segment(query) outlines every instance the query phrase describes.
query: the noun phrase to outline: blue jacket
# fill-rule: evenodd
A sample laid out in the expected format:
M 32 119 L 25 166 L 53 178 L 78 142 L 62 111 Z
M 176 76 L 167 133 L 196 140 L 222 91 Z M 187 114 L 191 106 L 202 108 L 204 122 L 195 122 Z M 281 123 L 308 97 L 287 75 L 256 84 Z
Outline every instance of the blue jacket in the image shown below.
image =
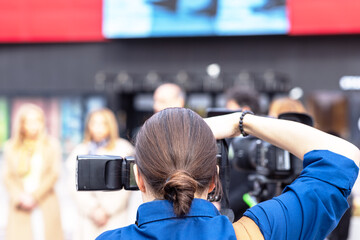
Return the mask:
M 278 240 L 286 239 L 291 240 L 299 239 L 310 240 L 324 239 L 336 226 L 341 217 L 348 207 L 347 200 L 358 174 L 359 169 L 352 160 L 345 157 L 326 150 L 316 150 L 304 155 L 304 169 L 299 177 L 292 184 L 287 187 L 281 195 L 272 199 L 261 203 L 246 211 L 244 215 L 252 219 L 259 227 L 265 239 Z M 200 199 L 194 199 L 189 215 L 179 218 L 174 215 L 171 203 L 165 200 L 158 200 L 142 204 L 138 209 L 137 220 L 136 224 L 106 232 L 99 236 L 96 240 L 130 239 L 236 239 L 234 230 L 228 218 L 221 215 L 211 203 Z
M 99 236 L 96 240 L 109 239 L 192 239 L 231 239 L 236 240 L 235 233 L 231 223 L 226 216 L 221 216 L 213 204 L 205 200 L 199 199 L 194 199 L 189 214 L 182 218 L 179 218 L 175 216 L 172 205 L 168 200 L 157 200 L 145 203 L 140 206 L 138 210 L 136 223 L 127 227 L 121 228 L 111 231 L 106 232 Z
M 286 239 L 323 240 L 337 225 L 340 219 L 349 206 L 347 200 L 358 174 L 359 169 L 353 161 L 345 157 L 326 150 L 317 150 L 306 153 L 304 157 L 304 168 L 299 177 L 290 185 L 286 187 L 281 195 L 270 200 L 261 203 L 246 211 L 244 215 L 250 217 L 259 227 L 266 240 L 277 240 Z

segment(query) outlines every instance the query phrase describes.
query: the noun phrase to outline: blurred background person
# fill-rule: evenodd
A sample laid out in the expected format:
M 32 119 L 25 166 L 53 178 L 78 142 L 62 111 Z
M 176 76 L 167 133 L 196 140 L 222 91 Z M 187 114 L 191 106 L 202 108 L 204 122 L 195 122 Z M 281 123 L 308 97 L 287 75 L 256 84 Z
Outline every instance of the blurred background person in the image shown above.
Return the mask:
M 268 116 L 273 117 L 278 119 L 281 114 L 290 113 L 296 113 L 303 114 L 307 115 L 310 119 L 309 121 L 313 122 L 313 118 L 310 115 L 304 104 L 299 100 L 286 96 L 277 96 L 270 102 L 268 112 Z M 274 197 L 280 194 L 284 187 L 289 184 L 284 182 L 279 186 L 275 184 L 268 183 L 266 187 L 267 187 L 268 197 Z M 303 167 L 303 164 L 301 160 L 297 159 L 292 163 L 294 168 L 301 171 Z M 303 118 L 304 124 L 314 124 L 309 122 L 305 123 L 308 121 Z M 293 174 L 298 175 L 301 173 L 299 172 Z
M 269 108 L 268 115 L 273 117 L 278 118 L 279 115 L 285 113 L 300 113 L 309 114 L 306 108 L 301 101 L 293 99 L 289 97 L 280 97 L 274 99 L 271 103 Z M 327 239 L 330 240 L 347 240 L 349 233 L 350 221 L 352 213 L 353 205 L 353 198 L 352 193 L 348 199 L 349 206 L 350 206 L 344 214 L 336 228 L 332 232 Z M 340 135 L 333 131 L 328 131 L 328 133 L 336 136 L 340 138 Z
M 111 192 L 96 191 L 86 192 L 77 192 L 75 174 L 77 155 L 84 155 L 88 154 L 97 155 L 115 155 L 125 157 L 134 155 L 134 149 L 131 143 L 124 139 L 118 137 L 118 126 L 115 116 L 111 110 L 105 108 L 93 111 L 88 115 L 85 126 L 84 139 L 82 143 L 75 147 L 69 156 L 66 164 L 68 171 L 70 188 L 75 201 L 75 205 L 78 210 L 77 226 L 73 226 L 73 240 L 82 240 L 95 239 L 101 233 L 106 230 L 112 229 L 120 225 L 125 226 L 132 223 L 130 219 L 134 216 L 136 212 L 129 212 L 129 203 L 132 192 L 123 190 Z
M 157 87 L 154 92 L 152 98 L 153 96 L 153 112 L 156 113 L 166 108 L 175 107 L 184 107 L 185 105 L 185 95 L 186 95 L 184 91 L 179 85 L 172 83 L 163 83 Z M 135 139 L 137 134 L 142 126 L 137 126 L 133 131 L 131 138 L 131 139 Z M 149 115 L 152 115 L 151 111 Z
M 307 113 L 307 111 L 301 101 L 293 99 L 289 97 L 281 97 L 273 100 L 270 104 L 268 112 L 268 115 L 277 119 L 280 114 L 285 113 L 291 112 L 292 113 Z
M 227 90 L 225 94 L 226 106 L 227 109 L 232 110 L 241 110 L 239 109 L 253 111 L 255 114 L 260 112 L 259 93 L 253 89 L 237 87 L 235 87 Z
M 10 199 L 6 235 L 7 240 L 30 239 L 35 240 L 56 239 L 63 240 L 63 233 L 58 200 L 54 188 L 59 175 L 61 159 L 61 150 L 59 142 L 47 134 L 45 127 L 45 118 L 43 110 L 38 106 L 31 104 L 24 104 L 20 108 L 15 118 L 15 126 L 11 138 L 6 144 L 4 150 L 4 182 L 9 194 Z
M 173 83 L 164 83 L 159 86 L 154 92 L 153 97 L 154 102 L 153 104 L 153 108 L 155 113 L 160 111 L 166 108 L 173 107 L 184 107 L 185 105 L 185 93 L 180 86 L 177 85 Z
M 235 146 L 231 144 L 233 139 L 229 139 L 229 158 L 231 165 L 230 174 L 229 197 L 230 208 L 234 211 L 234 222 L 241 218 L 243 214 L 249 207 L 243 199 L 244 194 L 249 193 L 252 189 L 252 185 L 248 178 L 253 171 L 243 170 L 240 171 L 234 168 L 232 160 L 234 157 L 232 151 Z M 226 109 L 236 111 L 241 109 L 251 111 L 255 113 L 255 114 L 259 113 L 260 108 L 259 99 L 259 93 L 252 89 L 237 87 L 228 89 L 225 93 Z

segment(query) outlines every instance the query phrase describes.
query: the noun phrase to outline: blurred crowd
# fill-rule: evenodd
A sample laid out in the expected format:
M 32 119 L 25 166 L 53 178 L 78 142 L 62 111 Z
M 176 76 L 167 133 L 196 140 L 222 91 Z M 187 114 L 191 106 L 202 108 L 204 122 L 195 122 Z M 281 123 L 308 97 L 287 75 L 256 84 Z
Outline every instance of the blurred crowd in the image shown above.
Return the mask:
M 89 113 L 86 119 L 82 142 L 76 146 L 66 158 L 62 160 L 63 155 L 59 140 L 49 135 L 46 126 L 47 117 L 42 108 L 35 104 L 27 103 L 21 106 L 15 114 L 14 127 L 9 140 L 4 145 L 1 168 L 1 174 L 3 183 L 7 192 L 8 208 L 6 219 L 5 240 L 22 239 L 34 239 L 38 240 L 49 239 L 71 239 L 78 240 L 93 239 L 106 230 L 114 229 L 134 223 L 137 209 L 141 202 L 141 194 L 136 191 L 115 191 L 111 192 L 95 191 L 76 191 L 76 156 L 89 154 L 94 155 L 134 156 L 134 148 L 133 143 L 119 136 L 118 120 L 113 112 L 106 108 L 95 109 Z M 239 219 L 249 206 L 242 199 L 243 195 L 249 191 L 248 177 L 249 173 L 236 171 L 232 168 L 230 176 L 229 201 L 235 220 Z M 261 115 L 259 93 L 249 89 L 233 88 L 224 93 L 226 109 L 234 111 L 239 110 L 250 110 Z M 169 107 L 186 107 L 186 94 L 182 88 L 172 83 L 167 83 L 158 87 L 153 95 L 154 103 L 153 107 L 154 113 Z M 288 95 L 273 99 L 265 115 L 277 118 L 280 114 L 288 112 L 310 114 L 301 101 L 292 99 Z M 72 202 L 74 211 L 67 213 L 74 222 L 70 233 L 65 231 L 65 224 L 61 204 L 59 200 L 57 184 L 60 176 L 65 177 L 61 192 L 66 192 Z M 328 239 L 346 239 L 348 231 L 352 208 L 350 208 L 338 233 L 334 233 Z M 352 197 L 349 202 L 352 207 Z

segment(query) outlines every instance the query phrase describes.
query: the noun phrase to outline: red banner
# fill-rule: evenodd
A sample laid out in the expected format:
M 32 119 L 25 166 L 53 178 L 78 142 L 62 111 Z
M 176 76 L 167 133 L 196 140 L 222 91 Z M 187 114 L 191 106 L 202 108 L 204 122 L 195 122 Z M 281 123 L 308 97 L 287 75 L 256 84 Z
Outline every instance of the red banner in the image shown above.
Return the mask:
M 100 41 L 104 39 L 101 32 L 102 18 L 102 0 L 0 0 L 0 42 L 61 42 L 84 41 Z
M 304 35 L 327 34 L 343 34 L 360 33 L 360 1 L 356 0 L 287 0 L 288 15 L 290 24 L 290 35 Z
M 0 42 L 68 42 L 91 41 L 103 41 L 102 29 L 102 0 L 0 0 Z M 360 33 L 360 1 L 356 0 L 287 0 L 287 9 L 290 26 L 289 31 L 289 35 L 343 34 Z

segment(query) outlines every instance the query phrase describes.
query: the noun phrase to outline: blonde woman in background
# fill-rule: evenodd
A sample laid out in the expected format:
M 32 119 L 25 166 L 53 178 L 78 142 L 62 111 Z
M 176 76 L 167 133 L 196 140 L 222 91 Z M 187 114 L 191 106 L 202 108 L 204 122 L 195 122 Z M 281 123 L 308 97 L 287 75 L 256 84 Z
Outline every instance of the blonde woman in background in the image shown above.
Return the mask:
M 59 206 L 58 200 L 54 189 L 59 174 L 61 159 L 61 149 L 58 141 L 48 135 L 45 129 L 45 118 L 43 110 L 34 104 L 24 104 L 20 108 L 16 116 L 14 130 L 11 138 L 6 144 L 4 148 L 4 181 L 10 197 L 8 221 L 6 232 L 6 240 L 46 240 L 62 240 L 63 236 Z
M 269 109 L 268 115 L 273 117 L 278 118 L 279 115 L 283 113 L 302 113 L 306 114 L 308 112 L 307 111 L 302 103 L 298 100 L 293 99 L 288 97 L 283 97 L 275 99 L 271 103 Z
M 77 192 L 75 188 L 75 179 L 76 159 L 77 155 L 91 154 L 96 155 L 115 155 L 124 157 L 134 155 L 134 148 L 127 140 L 119 138 L 118 133 L 118 128 L 114 114 L 108 109 L 100 109 L 90 113 L 85 124 L 84 141 L 73 150 L 67 160 L 67 166 L 70 179 L 70 183 L 76 206 L 78 210 L 78 226 L 74 226 L 74 240 L 86 240 L 93 239 L 105 230 L 113 229 L 119 225 L 124 226 L 130 224 L 128 216 L 128 209 L 130 196 L 131 192 L 123 190 L 111 192 L 96 191 L 88 192 Z

